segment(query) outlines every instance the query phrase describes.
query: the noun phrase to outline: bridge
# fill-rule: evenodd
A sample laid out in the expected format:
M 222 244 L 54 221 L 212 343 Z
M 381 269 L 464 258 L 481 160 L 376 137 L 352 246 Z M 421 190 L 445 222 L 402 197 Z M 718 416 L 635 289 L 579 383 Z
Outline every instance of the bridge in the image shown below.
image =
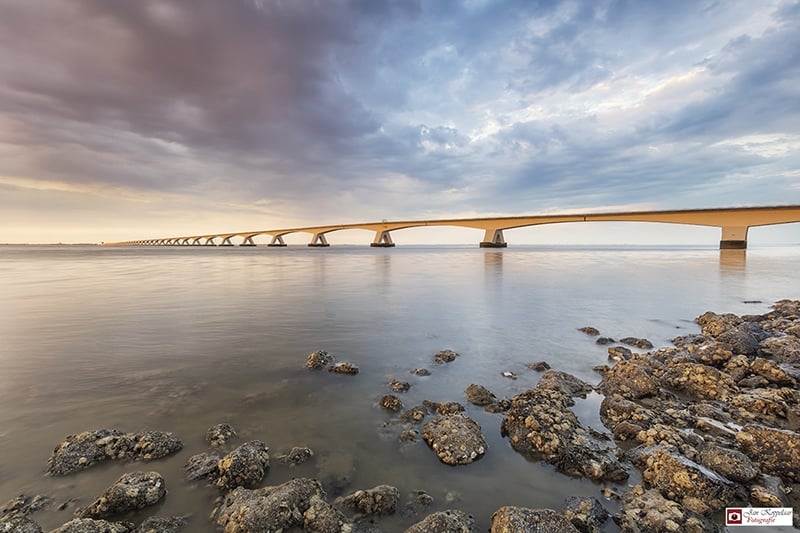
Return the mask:
M 503 232 L 510 229 L 556 223 L 609 221 L 620 222 L 650 222 L 717 227 L 721 229 L 720 249 L 745 249 L 747 245 L 747 235 L 750 227 L 800 222 L 800 205 L 788 206 L 728 208 L 630 212 L 545 215 L 427 220 L 389 221 L 250 231 L 157 238 L 109 243 L 103 244 L 114 246 L 233 246 L 231 239 L 238 237 L 242 239 L 240 246 L 256 246 L 254 238 L 261 235 L 271 236 L 271 241 L 267 246 L 286 246 L 284 236 L 295 233 L 311 233 L 310 247 L 329 247 L 326 235 L 336 231 L 355 229 L 374 231 L 371 247 L 391 247 L 395 245 L 390 232 L 410 228 L 429 226 L 443 226 L 472 228 L 484 231 L 484 238 L 480 243 L 480 247 L 495 248 L 507 247 L 507 243 Z

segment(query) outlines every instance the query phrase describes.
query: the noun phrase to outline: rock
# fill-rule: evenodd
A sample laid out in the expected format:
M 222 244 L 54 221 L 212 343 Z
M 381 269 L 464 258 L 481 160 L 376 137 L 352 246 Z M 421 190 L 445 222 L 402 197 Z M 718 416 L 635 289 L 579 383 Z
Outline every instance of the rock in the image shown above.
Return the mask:
M 608 428 L 617 436 L 617 426 L 624 424 L 630 425 L 620 429 L 620 433 L 630 436 L 632 431 L 636 428 L 640 429 L 631 435 L 634 437 L 640 430 L 648 428 L 657 423 L 659 419 L 654 412 L 632 401 L 626 399 L 618 395 L 611 396 L 606 396 L 601 403 L 599 414 L 602 422 Z M 627 438 L 620 440 L 630 440 Z
M 460 510 L 451 509 L 430 514 L 422 520 L 414 524 L 407 529 L 405 533 L 478 533 L 474 518 Z
M 430 376 L 431 374 L 432 373 L 428 370 L 424 368 L 417 368 L 409 371 L 412 374 L 419 376 Z
M 511 406 L 511 400 L 507 399 L 502 399 L 498 401 L 485 406 L 484 405 L 484 410 L 491 413 L 499 413 L 506 412 Z
M 735 356 L 727 345 L 718 342 L 715 340 L 711 339 L 699 344 L 691 344 L 685 347 L 687 356 L 694 362 L 716 367 L 721 369 L 732 357 L 741 357 L 747 360 L 746 356 L 741 355 Z
M 494 394 L 484 387 L 476 384 L 470 384 L 465 391 L 467 399 L 470 403 L 479 406 L 485 406 L 493 403 L 497 401 L 497 399 Z
M 743 452 L 748 456 L 766 473 L 778 476 L 785 481 L 796 483 L 800 481 L 800 435 L 795 431 L 776 429 L 758 425 L 746 425 L 736 436 L 736 440 Z
M 438 352 L 434 355 L 434 360 L 435 364 L 439 365 L 451 362 L 455 360 L 460 355 L 454 351 L 449 349 L 445 349 Z
M 757 423 L 774 426 L 780 425 L 781 421 L 785 421 L 788 416 L 788 409 L 787 400 L 794 393 L 789 389 L 759 388 L 745 390 L 729 399 L 728 406 L 731 414 L 739 424 L 744 425 L 752 423 Z
M 718 526 L 703 516 L 684 508 L 676 502 L 665 498 L 655 489 L 646 490 L 641 485 L 637 485 L 630 491 L 623 495 L 620 513 L 615 519 L 623 532 L 650 533 L 707 533 L 721 532 L 722 528 Z
M 488 446 L 479 426 L 473 419 L 461 414 L 453 414 L 449 415 L 441 415 L 426 424 L 423 429 L 423 438 L 443 463 L 451 465 L 464 465 L 479 459 L 486 453 Z
M 790 506 L 787 496 L 788 491 L 781 481 L 778 477 L 761 474 L 750 487 L 750 498 L 752 506 L 769 507 L 786 507 Z
M 587 394 L 593 391 L 593 387 L 587 383 L 572 375 L 565 372 L 559 371 L 549 370 L 542 375 L 537 385 L 537 388 L 551 389 L 558 390 L 569 396 L 576 397 L 586 398 Z
M 608 359 L 614 361 L 619 361 L 628 360 L 632 358 L 633 354 L 631 350 L 625 347 L 621 346 L 613 346 L 608 348 Z
M 392 395 L 384 395 L 379 401 L 379 405 L 383 408 L 392 412 L 397 412 L 403 409 L 403 404 L 396 396 Z
M 351 362 L 339 362 L 329 367 L 329 372 L 330 372 L 348 375 L 355 375 L 359 373 L 359 369 L 358 366 Z
M 618 394 L 623 397 L 632 400 L 647 397 L 656 396 L 659 391 L 659 385 L 656 379 L 651 375 L 652 370 L 648 364 L 638 360 L 620 361 L 605 373 L 601 382 L 598 386 L 598 390 L 607 396 L 614 394 Z
M 150 431 L 138 433 L 127 433 L 114 429 L 101 429 L 67 436 L 64 442 L 57 446 L 48 460 L 48 473 L 55 476 L 62 476 L 82 470 L 100 462 L 110 459 L 150 460 L 160 458 L 180 450 L 183 446 L 182 442 L 169 433 Z
M 533 509 L 510 506 L 505 506 L 497 510 L 492 516 L 491 533 L 580 533 L 567 518 L 551 509 Z
M 135 526 L 130 522 L 111 522 L 104 520 L 97 520 L 85 518 L 83 519 L 73 519 L 50 533 L 135 533 Z
M 707 515 L 720 510 L 730 504 L 739 496 L 737 485 L 725 478 L 679 454 L 676 450 L 663 446 L 649 446 L 636 450 L 632 454 L 634 464 L 642 470 L 642 477 L 649 487 L 659 490 L 663 496 L 680 503 L 689 510 L 702 515 Z
M 652 426 L 639 432 L 636 436 L 636 441 L 647 446 L 660 445 L 669 445 L 678 449 L 680 453 L 693 460 L 697 454 L 697 447 L 701 447 L 705 444 L 702 438 L 689 430 L 681 430 L 676 428 L 671 425 L 657 423 Z
M 237 436 L 235 429 L 230 424 L 224 423 L 213 425 L 208 429 L 205 438 L 206 442 L 213 447 L 219 447 L 224 445 L 232 438 Z
M 735 354 L 749 355 L 755 355 L 759 348 L 761 342 L 769 336 L 761 327 L 759 324 L 752 322 L 746 322 L 737 326 L 722 333 L 716 337 L 717 341 L 726 346 Z
M 598 336 L 600 333 L 598 329 L 592 326 L 586 326 L 584 327 L 578 328 L 578 331 L 580 331 L 590 336 Z
M 707 341 L 706 337 L 700 334 L 689 334 L 682 336 L 678 336 L 672 339 L 672 343 L 677 347 L 686 347 L 690 345 L 702 344 Z
M 349 495 L 338 498 L 332 503 L 336 506 L 339 506 L 351 512 L 366 515 L 383 515 L 394 514 L 396 510 L 399 497 L 399 492 L 397 488 L 389 485 L 380 485 L 366 490 L 359 490 Z
M 7 516 L 3 516 L 0 520 L 0 533 L 43 533 L 42 528 L 28 516 L 19 514 L 21 515 Z
M 269 466 L 269 458 L 268 449 L 262 441 L 254 440 L 245 443 L 221 459 L 218 464 L 219 474 L 216 484 L 221 490 L 229 490 L 238 487 L 252 488 L 258 486 L 263 479 Z
M 464 406 L 457 402 L 452 402 L 440 403 L 427 400 L 423 400 L 423 405 L 428 408 L 428 409 L 441 415 L 447 415 L 459 413 L 465 411 Z
M 411 386 L 409 382 L 396 380 L 397 379 L 393 379 L 387 384 L 392 391 L 400 393 L 401 392 L 407 392 Z
M 698 399 L 709 400 L 727 400 L 736 390 L 736 385 L 729 376 L 710 366 L 697 363 L 680 363 L 672 365 L 662 377 L 664 383 L 675 390 L 682 391 Z
M 552 367 L 545 361 L 538 361 L 540 362 L 531 363 L 527 365 L 526 366 L 532 370 L 537 371 L 544 371 L 549 369 Z
M 280 485 L 251 490 L 242 487 L 238 487 L 226 495 L 216 513 L 216 524 L 224 531 L 230 533 L 252 533 L 287 530 L 292 527 L 301 527 L 305 519 L 304 515 L 315 499 L 324 500 L 325 494 L 319 481 L 298 477 Z
M 279 462 L 283 464 L 287 464 L 291 467 L 301 464 L 305 462 L 314 456 L 314 452 L 308 447 L 293 447 L 288 454 L 283 454 L 276 457 Z
M 334 358 L 326 351 L 321 350 L 310 353 L 307 357 L 305 365 L 307 369 L 319 370 L 323 368 L 332 362 Z
M 423 405 L 418 405 L 409 409 L 401 414 L 399 418 L 404 422 L 415 423 L 419 423 L 426 417 L 428 413 L 428 408 Z
M 337 509 L 320 498 L 312 498 L 308 508 L 305 512 L 303 518 L 303 530 L 316 533 L 342 533 L 346 531 L 350 531 L 351 526 L 344 515 Z
M 653 348 L 653 344 L 648 340 L 644 338 L 628 337 L 623 337 L 619 342 L 627 345 L 636 347 L 642 349 L 649 350 Z
M 723 371 L 730 376 L 735 382 L 739 382 L 741 380 L 750 372 L 750 362 L 746 355 L 738 355 L 729 358 L 725 363 L 723 367 Z
M 399 434 L 398 439 L 402 442 L 414 442 L 418 441 L 419 437 L 419 431 L 415 429 L 407 429 L 409 430 L 404 430 Z
M 601 443 L 603 436 L 582 426 L 575 415 L 568 407 L 573 404 L 571 398 L 556 390 L 536 388 L 514 397 L 501 425 L 501 434 L 508 437 L 513 448 L 519 453 L 534 460 L 542 458 L 554 465 L 561 471 L 572 476 L 585 476 L 595 480 L 623 480 L 629 476 L 616 459 L 617 448 L 611 444 Z
M 434 498 L 424 490 L 417 490 L 410 493 L 406 499 L 408 503 L 401 509 L 401 515 L 405 517 L 417 516 L 424 510 L 428 508 L 432 505 Z
M 165 496 L 166 490 L 164 478 L 156 472 L 132 472 L 124 474 L 110 487 L 91 504 L 76 511 L 76 517 L 81 518 L 92 518 L 97 519 L 110 517 L 141 509 L 156 503 Z
M 731 313 L 720 315 L 709 311 L 700 316 L 695 319 L 696 323 L 701 326 L 701 333 L 707 336 L 716 337 L 737 326 L 743 321 L 737 316 Z
M 50 504 L 51 500 L 48 496 L 40 495 L 30 496 L 22 494 L 17 497 L 7 502 L 3 505 L 2 512 L 0 516 L 0 521 L 17 517 L 27 516 L 41 509 Z
M 741 388 L 763 388 L 768 386 L 770 382 L 765 378 L 759 375 L 755 375 L 739 380 L 736 384 Z
M 796 336 L 792 335 L 790 336 L 785 336 L 771 337 L 764 340 L 760 343 L 760 349 L 763 354 L 773 357 L 776 362 L 781 363 L 789 363 L 796 364 L 800 363 L 800 338 Z
M 755 374 L 764 378 L 770 382 L 778 385 L 787 386 L 794 386 L 795 382 L 794 378 L 776 362 L 762 358 L 757 357 L 750 362 L 750 371 Z
M 745 483 L 750 481 L 759 475 L 759 471 L 755 464 L 743 453 L 739 451 L 714 445 L 710 445 L 699 452 L 697 460 L 700 464 L 714 471 L 724 477 L 733 481 Z
M 601 345 L 607 345 L 616 342 L 613 338 L 609 337 L 598 337 L 595 342 L 596 344 Z
M 581 533 L 599 533 L 603 525 L 609 517 L 609 513 L 601 503 L 594 497 L 582 497 L 572 496 L 567 499 L 561 512 Z
M 215 453 L 206 453 L 204 452 L 190 457 L 184 468 L 184 473 L 187 480 L 191 481 L 203 478 L 209 479 L 210 481 L 215 482 L 219 476 L 219 471 L 218 464 L 221 457 Z
M 145 520 L 135 531 L 135 533 L 176 533 L 188 523 L 188 518 L 181 516 L 177 516 L 175 517 L 151 517 Z

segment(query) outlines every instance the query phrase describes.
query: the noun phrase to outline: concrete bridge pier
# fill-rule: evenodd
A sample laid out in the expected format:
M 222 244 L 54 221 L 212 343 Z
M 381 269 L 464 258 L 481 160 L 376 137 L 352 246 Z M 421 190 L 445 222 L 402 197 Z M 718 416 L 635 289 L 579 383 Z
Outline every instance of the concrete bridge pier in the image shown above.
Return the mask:
M 287 245 L 284 241 L 283 236 L 281 235 L 274 235 L 271 241 L 268 245 L 268 246 L 275 247 L 286 247 Z
M 324 233 L 315 233 L 313 236 L 311 242 L 307 245 L 310 247 L 327 247 L 331 245 L 328 243 Z
M 256 245 L 254 241 L 253 240 L 253 236 L 252 235 L 244 237 L 243 242 L 238 246 L 248 246 L 255 247 Z
M 736 227 L 730 226 L 722 226 L 722 233 L 720 243 L 720 249 L 747 249 L 747 235 L 749 227 L 747 226 L 740 226 Z
M 389 231 L 377 231 L 373 240 L 370 246 L 373 247 L 394 247 L 395 245 L 392 240 Z
M 480 244 L 480 248 L 504 248 L 508 246 L 504 238 L 502 229 L 490 229 L 486 229 L 484 239 Z

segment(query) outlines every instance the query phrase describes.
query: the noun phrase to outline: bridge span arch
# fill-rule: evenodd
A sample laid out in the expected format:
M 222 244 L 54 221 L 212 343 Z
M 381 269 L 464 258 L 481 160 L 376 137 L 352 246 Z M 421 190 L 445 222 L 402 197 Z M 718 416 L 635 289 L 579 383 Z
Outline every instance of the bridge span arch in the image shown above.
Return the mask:
M 430 220 L 386 221 L 365 223 L 343 224 L 184 236 L 149 239 L 111 243 L 104 245 L 183 246 L 214 245 L 233 246 L 231 239 L 238 237 L 242 239 L 240 246 L 255 246 L 254 238 L 263 235 L 271 237 L 270 246 L 286 246 L 284 236 L 296 233 L 307 233 L 312 235 L 308 247 L 325 247 L 330 245 L 325 235 L 338 231 L 354 229 L 370 231 L 374 234 L 371 246 L 390 247 L 395 245 L 390 232 L 406 229 L 430 226 L 445 226 L 471 228 L 484 231 L 484 236 L 479 246 L 492 248 L 507 247 L 504 230 L 548 224 L 601 221 L 614 222 L 648 222 L 716 227 L 721 229 L 720 249 L 746 249 L 748 231 L 751 227 L 800 222 L 800 206 L 774 206 L 768 207 L 726 208 L 710 209 L 600 213 L 566 214 Z

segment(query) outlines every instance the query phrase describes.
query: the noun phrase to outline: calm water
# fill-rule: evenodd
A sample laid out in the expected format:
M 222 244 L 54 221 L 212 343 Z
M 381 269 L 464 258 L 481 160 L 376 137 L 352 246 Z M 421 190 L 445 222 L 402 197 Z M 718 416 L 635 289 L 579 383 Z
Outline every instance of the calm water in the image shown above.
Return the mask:
M 298 248 L 135 248 L 3 246 L 0 255 L 0 503 L 21 493 L 49 495 L 56 505 L 74 497 L 84 506 L 126 470 L 156 470 L 166 477 L 169 494 L 161 504 L 135 516 L 191 514 L 191 531 L 214 532 L 208 518 L 217 490 L 183 479 L 182 467 L 190 455 L 207 450 L 203 437 L 208 426 L 229 421 L 244 439 L 263 439 L 274 455 L 304 444 L 317 452 L 314 460 L 293 469 L 273 461 L 265 486 L 300 476 L 352 478 L 349 491 L 387 483 L 399 487 L 404 503 L 409 492 L 422 488 L 436 499 L 431 511 L 456 507 L 475 515 L 481 530 L 488 530 L 492 513 L 502 505 L 560 508 L 567 495 L 601 496 L 602 485 L 559 475 L 549 465 L 527 462 L 500 437 L 500 417 L 467 404 L 467 412 L 481 424 L 490 446 L 485 458 L 469 466 L 449 467 L 440 463 L 424 443 L 399 444 L 396 426 L 383 427 L 391 417 L 375 405 L 392 377 L 411 381 L 412 389 L 401 397 L 408 408 L 424 400 L 466 402 L 463 391 L 471 382 L 485 385 L 498 396 L 510 396 L 535 385 L 539 375 L 524 364 L 541 360 L 596 384 L 600 380 L 590 368 L 606 362 L 606 350 L 575 329 L 591 324 L 610 337 L 639 336 L 665 346 L 673 336 L 698 331 L 692 320 L 704 311 L 762 313 L 779 298 L 800 298 L 797 276 L 800 247 L 765 247 L 725 252 L 710 248 L 580 248 L 516 247 L 494 252 L 470 247 L 373 249 L 366 247 Z M 186 444 L 180 453 L 152 463 L 108 463 L 62 479 L 44 476 L 49 452 L 67 435 L 104 426 L 131 431 L 154 429 L 175 432 Z M 319 348 L 360 365 L 361 373 L 353 377 L 304 370 L 305 355 Z M 64 511 L 46 510 L 34 515 L 46 531 L 68 521 L 75 506 Z M 602 429 L 596 413 L 601 397 L 592 396 L 574 408 L 584 422 Z M 453 364 L 435 367 L 431 354 L 447 347 L 462 354 Z M 401 531 L 416 519 L 396 516 L 382 521 L 387 531 Z M 408 371 L 419 366 L 433 370 L 430 377 L 411 376 Z M 500 376 L 506 369 L 520 375 L 516 382 Z

